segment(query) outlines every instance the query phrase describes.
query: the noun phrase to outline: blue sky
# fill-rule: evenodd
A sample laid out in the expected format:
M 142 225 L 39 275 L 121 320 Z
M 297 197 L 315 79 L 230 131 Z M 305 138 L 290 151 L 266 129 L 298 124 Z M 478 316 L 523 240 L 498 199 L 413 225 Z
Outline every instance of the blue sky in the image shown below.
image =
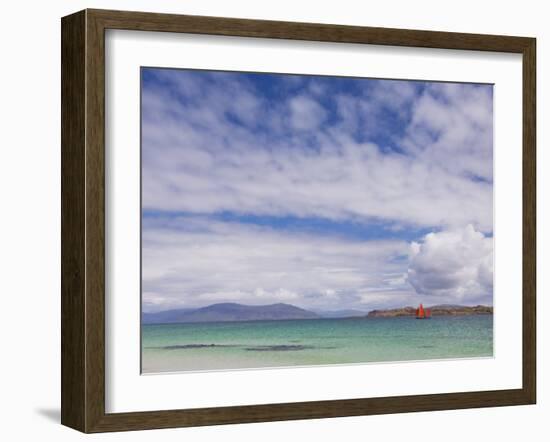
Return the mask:
M 492 303 L 492 197 L 493 191 L 492 86 L 484 85 L 274 74 L 142 68 L 142 149 L 143 309 L 150 311 L 231 301 L 255 304 L 286 302 L 312 309 L 377 308 L 418 303 Z

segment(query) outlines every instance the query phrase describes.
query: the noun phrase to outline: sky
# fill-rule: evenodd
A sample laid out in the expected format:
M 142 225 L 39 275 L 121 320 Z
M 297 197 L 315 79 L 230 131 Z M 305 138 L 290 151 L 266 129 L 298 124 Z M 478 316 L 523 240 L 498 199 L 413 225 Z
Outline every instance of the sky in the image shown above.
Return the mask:
M 493 88 L 489 85 L 278 74 L 141 68 L 142 117 L 142 309 L 147 312 L 179 308 L 196 308 L 224 301 L 260 305 L 282 302 L 313 310 L 359 309 L 364 311 L 418 304 L 493 304 Z

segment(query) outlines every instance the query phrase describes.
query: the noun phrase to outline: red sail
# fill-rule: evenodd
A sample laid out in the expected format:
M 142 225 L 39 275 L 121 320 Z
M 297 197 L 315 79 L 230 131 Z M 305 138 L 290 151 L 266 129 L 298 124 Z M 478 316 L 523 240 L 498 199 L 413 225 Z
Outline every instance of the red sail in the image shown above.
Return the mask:
M 425 316 L 425 314 L 424 309 L 422 304 L 421 303 L 418 309 L 417 317 L 422 318 L 426 317 Z
M 426 318 L 430 318 L 431 316 L 431 310 L 429 309 L 425 309 L 425 316 Z

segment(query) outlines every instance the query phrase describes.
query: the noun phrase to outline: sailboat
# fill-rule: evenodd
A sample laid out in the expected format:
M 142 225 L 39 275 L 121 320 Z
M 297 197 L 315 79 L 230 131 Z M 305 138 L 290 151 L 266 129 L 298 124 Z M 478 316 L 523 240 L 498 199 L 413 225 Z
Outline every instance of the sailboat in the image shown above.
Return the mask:
M 417 309 L 416 310 L 416 319 L 427 319 L 431 318 L 431 310 L 427 308 L 425 309 L 421 303 Z

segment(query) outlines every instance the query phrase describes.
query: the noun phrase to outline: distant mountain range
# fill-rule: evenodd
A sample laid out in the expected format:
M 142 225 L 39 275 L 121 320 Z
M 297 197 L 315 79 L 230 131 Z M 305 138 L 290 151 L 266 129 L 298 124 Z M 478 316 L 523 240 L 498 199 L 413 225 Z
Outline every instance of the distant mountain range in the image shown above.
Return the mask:
M 182 309 L 165 311 L 154 313 L 143 313 L 142 316 L 143 323 L 147 324 L 158 323 L 184 323 L 207 322 L 242 321 L 267 320 L 302 319 L 314 319 L 322 317 L 313 312 L 288 304 L 281 303 L 268 305 L 256 306 L 245 305 L 236 303 L 220 303 L 205 307 L 194 309 Z
M 235 303 L 219 303 L 200 308 L 190 308 L 176 309 L 151 313 L 142 313 L 142 324 L 182 323 L 219 322 L 253 321 L 262 320 L 320 319 L 325 318 L 358 318 L 414 316 L 416 309 L 412 307 L 378 310 L 373 310 L 367 313 L 363 311 L 351 309 L 328 311 L 317 310 L 313 311 L 306 310 L 289 304 L 281 303 L 266 305 L 254 306 Z M 448 315 L 493 314 L 493 308 L 488 306 L 476 306 L 472 307 L 455 305 L 437 305 L 430 307 L 433 316 Z

